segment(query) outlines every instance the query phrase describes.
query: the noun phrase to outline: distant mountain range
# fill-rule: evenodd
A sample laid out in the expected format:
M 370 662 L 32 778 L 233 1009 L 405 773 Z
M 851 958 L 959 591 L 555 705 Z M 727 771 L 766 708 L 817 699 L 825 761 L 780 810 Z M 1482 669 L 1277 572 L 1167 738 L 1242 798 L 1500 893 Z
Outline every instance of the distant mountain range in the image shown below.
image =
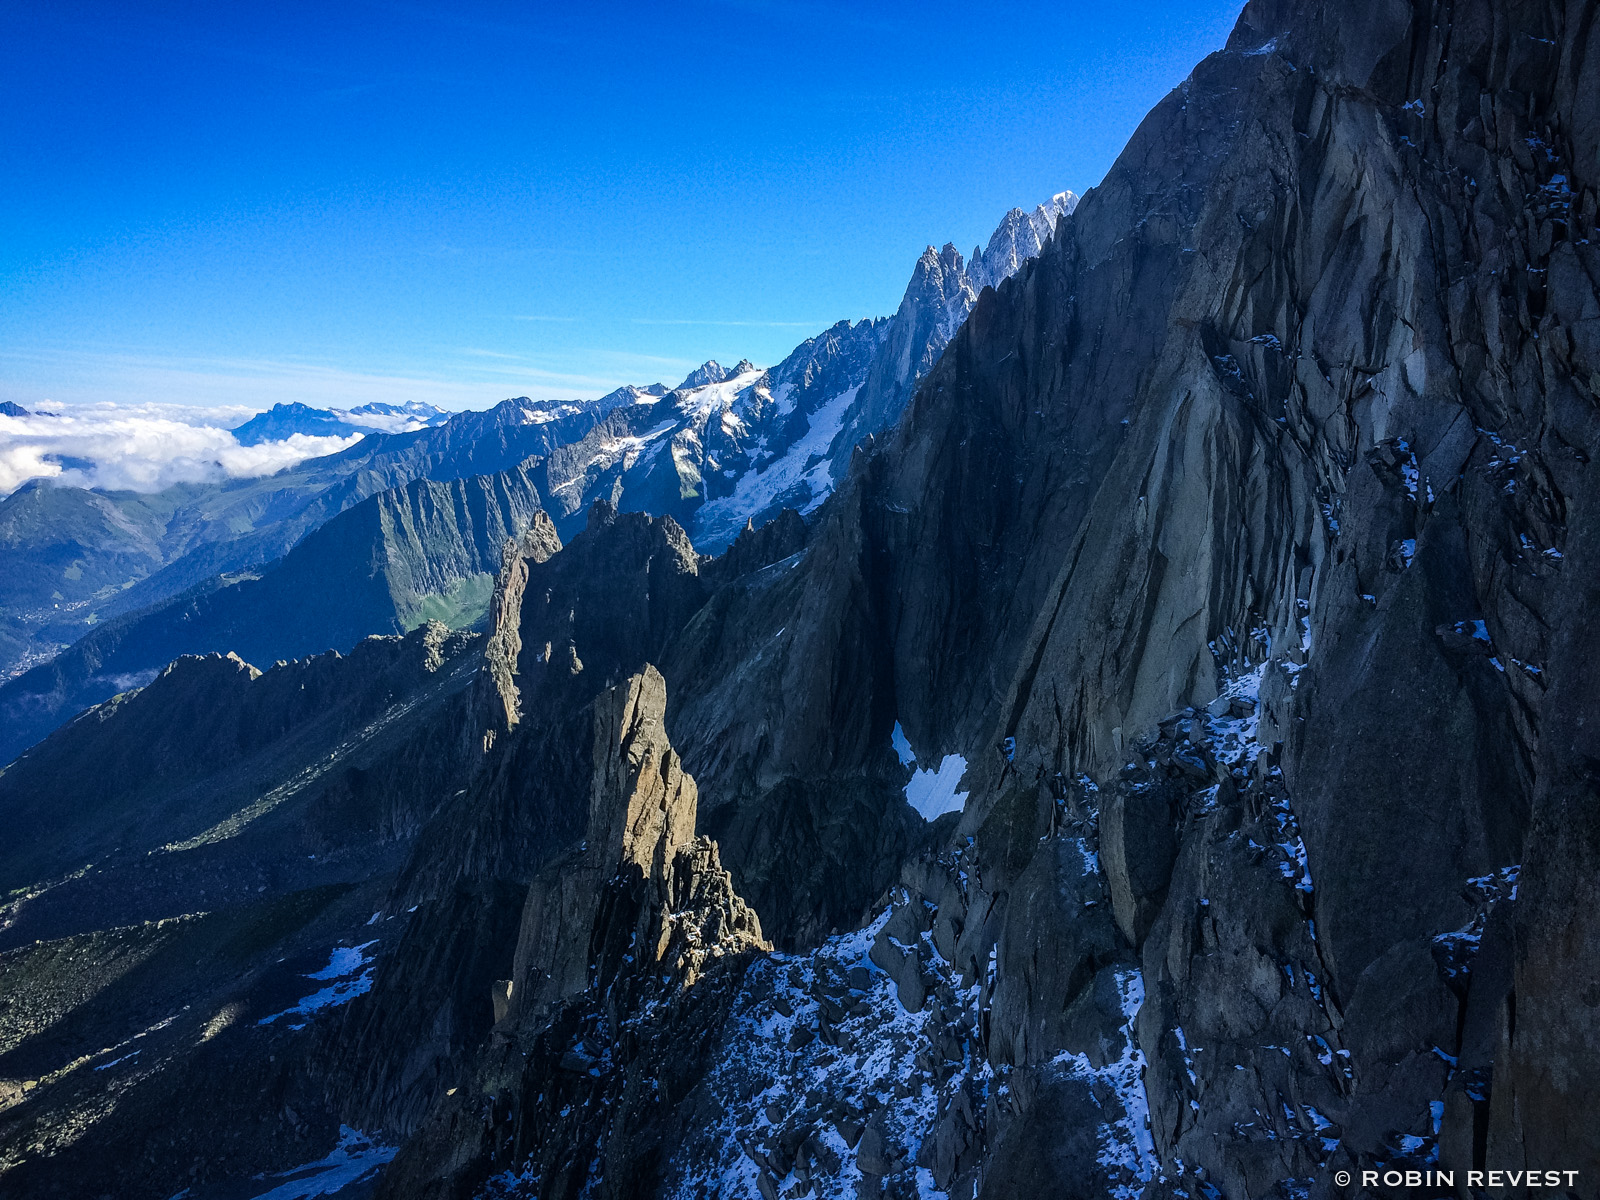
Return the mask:
M 423 402 L 413 401 L 402 404 L 371 403 L 347 410 L 316 409 L 300 403 L 279 404 L 234 428 L 232 432 L 240 445 L 253 446 L 266 442 L 284 440 L 296 434 L 312 436 L 348 436 L 376 431 L 401 432 L 444 423 L 453 415 L 448 411 Z
M 625 387 L 590 401 L 509 400 L 489 410 L 450 414 L 416 403 L 329 411 L 282 403 L 233 430 L 242 444 L 359 431 L 358 422 L 411 425 L 396 432 L 372 431 L 348 449 L 266 477 L 177 487 L 155 494 L 93 491 L 34 481 L 0 502 L 0 677 L 0 762 L 8 759 L 80 709 L 145 681 L 178 654 L 237 651 L 258 662 L 350 647 L 367 634 L 405 632 L 433 615 L 467 628 L 484 616 L 500 547 L 544 511 L 561 541 L 574 536 L 597 498 L 619 509 L 673 517 L 703 554 L 721 552 L 747 524 L 761 525 L 788 507 L 808 515 L 831 493 L 857 443 L 895 423 L 919 377 L 932 366 L 981 293 L 1036 254 L 1077 198 L 1066 192 L 1030 212 L 1015 208 L 968 261 L 950 245 L 922 254 L 894 317 L 839 323 L 801 344 L 774 368 L 705 362 L 676 386 Z M 462 505 L 465 486 L 502 498 L 494 519 L 404 522 L 392 514 Z M 436 558 L 460 528 L 471 552 Z

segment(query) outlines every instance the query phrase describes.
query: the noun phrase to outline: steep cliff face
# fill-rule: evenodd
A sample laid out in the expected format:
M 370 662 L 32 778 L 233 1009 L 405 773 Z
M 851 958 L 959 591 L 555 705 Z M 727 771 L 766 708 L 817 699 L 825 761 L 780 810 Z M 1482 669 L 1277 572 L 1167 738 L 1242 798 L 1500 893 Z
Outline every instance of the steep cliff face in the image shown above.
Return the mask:
M 720 588 L 673 640 L 660 661 L 676 696 L 668 724 L 690 770 L 705 784 L 704 826 L 718 838 L 742 891 L 763 914 L 774 940 L 786 947 L 806 945 L 862 922 L 896 877 L 901 860 L 947 829 L 934 830 L 903 801 L 908 774 L 889 743 L 895 721 L 892 646 L 883 635 L 898 600 L 883 591 L 880 565 L 858 522 L 859 489 L 850 488 L 828 507 L 802 552 L 765 564 Z
M 1111 972 L 1137 968 L 1145 1000 L 1138 1019 L 1154 1145 L 1129 1141 L 1133 1185 L 1257 1194 L 1289 1179 L 1320 1190 L 1338 1165 L 1597 1158 L 1571 1114 L 1586 1111 L 1595 1024 L 1581 998 L 1594 948 L 1588 914 L 1584 759 L 1590 583 L 1583 566 L 1594 444 L 1594 27 L 1588 7 L 1484 5 L 1361 10 L 1250 6 L 1229 46 L 1150 116 L 1116 167 L 1035 264 L 978 306 L 884 450 L 854 474 L 861 517 L 827 514 L 807 556 L 864 565 L 811 576 L 835 596 L 893 596 L 860 635 L 892 646 L 873 682 L 915 748 L 967 754 L 973 895 L 918 898 L 997 950 L 987 1056 L 1011 1082 L 986 1132 L 996 1156 L 967 1182 L 1000 1196 L 1046 1180 L 1019 1170 L 1074 1088 L 1091 1088 L 1093 1041 L 1064 1017 Z M 1016 855 L 1019 825 L 1081 840 L 1088 855 Z M 680 738 L 690 762 L 720 738 Z M 1118 918 L 1094 929 L 1090 901 Z M 1100 1024 L 1121 1023 L 1108 998 Z
M 1594 27 L 1588 8 L 1482 5 L 1463 10 L 1249 7 L 1230 44 L 1157 109 L 1041 257 L 977 306 L 887 443 L 861 460 L 794 562 L 751 577 L 735 620 L 728 592 L 696 618 L 664 663 L 685 684 L 669 723 L 692 771 L 719 800 L 753 812 L 781 779 L 879 769 L 897 721 L 921 762 L 958 752 L 969 760 L 959 888 L 918 870 L 905 879 L 929 953 L 982 985 L 980 1053 L 993 1081 L 976 1085 L 980 1152 L 935 1177 L 940 1187 L 1049 1190 L 1055 1131 L 1086 1121 L 1129 1030 L 1146 1088 L 1103 1116 L 1102 1157 L 1083 1190 L 1324 1188 L 1338 1166 L 1597 1159 L 1571 1114 L 1586 1111 L 1596 1025 L 1582 998 L 1595 950 L 1586 893 L 1588 579 L 1583 564 L 1595 436 Z M 719 826 L 735 877 L 770 919 L 728 826 Z M 825 888 L 786 887 L 785 913 L 817 912 Z
M 1257 95 L 1222 153 L 1192 227 L 1143 224 L 1143 250 L 1178 286 L 1146 290 L 1170 306 L 1106 475 L 1049 589 L 992 736 L 1015 738 L 1015 776 L 1107 775 L 1167 712 L 1194 705 L 1186 738 L 1234 769 L 1209 768 L 1171 809 L 1178 836 L 1171 880 L 1143 950 L 1147 1006 L 1139 1019 L 1160 1160 L 1202 1168 L 1226 1191 L 1257 1192 L 1277 1178 L 1322 1178 L 1324 1164 L 1428 1159 L 1438 1145 L 1452 1166 L 1597 1153 L 1560 1118 L 1591 1103 L 1570 1063 L 1587 1060 L 1594 1022 L 1580 1007 L 1581 971 L 1558 982 L 1547 965 L 1594 954 L 1581 918 L 1540 895 L 1548 880 L 1586 876 L 1566 819 L 1546 824 L 1548 806 L 1571 813 L 1578 739 L 1544 737 L 1543 720 L 1581 720 L 1577 695 L 1551 707 L 1566 639 L 1588 644 L 1580 550 L 1596 432 L 1588 343 L 1596 266 L 1581 212 L 1595 165 L 1593 24 L 1580 7 L 1301 13 L 1250 7 L 1229 48 Z M 1060 288 L 1083 302 L 1087 275 L 1115 265 L 1116 249 L 1091 242 L 1097 210 L 1080 212 L 1072 240 L 990 316 L 1025 346 L 1029 293 L 1077 256 Z M 996 330 L 973 323 L 950 367 L 949 386 L 1000 393 Z M 1098 206 L 1150 194 L 1132 172 L 1107 179 Z M 1535 1068 L 1514 1049 L 1529 1007 L 1540 1015 Z M 1259 1111 L 1270 1113 L 1232 1154 L 1215 1148 Z M 1198 76 L 1168 136 L 1196 119 Z M 1492 935 L 1506 921 L 1528 938 L 1520 954 Z M 1528 1110 L 1549 1114 L 1541 1129 L 1510 1133 Z M 1263 1044 L 1289 1050 L 1277 1071 L 1263 1067 Z M 1566 955 L 1533 949 L 1560 927 Z M 1048 325 L 1068 345 L 1084 320 Z M 1237 1063 L 1262 1080 L 1241 1088 Z
M 665 644 L 705 601 L 708 590 L 699 577 L 700 559 L 685 533 L 670 516 L 654 518 L 642 513 L 619 513 L 603 500 L 591 507 L 585 529 L 564 553 L 532 567 L 517 618 L 520 631 L 519 684 L 524 704 L 559 711 L 575 701 L 578 705 L 660 657 Z

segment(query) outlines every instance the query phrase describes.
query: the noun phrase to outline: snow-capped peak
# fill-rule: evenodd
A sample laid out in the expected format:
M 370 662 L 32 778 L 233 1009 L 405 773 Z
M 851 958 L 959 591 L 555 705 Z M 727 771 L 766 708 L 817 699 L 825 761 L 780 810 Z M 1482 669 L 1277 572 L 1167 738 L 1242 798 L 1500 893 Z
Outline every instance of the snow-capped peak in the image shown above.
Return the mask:
M 675 390 L 685 391 L 720 383 L 729 377 L 729 372 L 714 359 L 707 361 L 690 373 Z
M 716 368 L 715 377 L 711 382 L 690 386 L 687 382 L 677 390 L 677 408 L 690 419 L 703 419 L 713 412 L 729 413 L 743 394 L 758 390 L 765 398 L 766 371 L 756 367 L 747 360 L 741 360 L 735 372 L 729 372 L 712 361 L 690 376 L 691 381 L 708 367 Z

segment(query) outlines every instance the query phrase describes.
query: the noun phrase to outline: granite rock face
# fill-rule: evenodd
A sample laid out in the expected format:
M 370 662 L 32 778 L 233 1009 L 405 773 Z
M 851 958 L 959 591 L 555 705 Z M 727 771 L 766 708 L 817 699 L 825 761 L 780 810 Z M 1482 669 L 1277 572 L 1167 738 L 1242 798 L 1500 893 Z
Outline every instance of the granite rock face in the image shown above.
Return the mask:
M 592 971 L 615 972 L 616 962 L 590 962 L 594 952 L 603 960 L 629 954 L 647 964 L 664 963 L 690 986 L 699 975 L 706 947 L 762 945 L 759 922 L 717 868 L 715 842 L 696 838 L 697 792 L 667 740 L 662 724 L 667 691 L 659 672 L 649 666 L 643 673 L 603 694 L 595 704 L 595 775 L 591 783 L 589 824 L 577 861 L 552 864 L 529 889 L 508 995 L 510 1017 L 536 1013 L 586 990 Z M 609 888 L 632 893 L 637 925 L 600 928 L 617 921 L 603 893 Z
M 1138 1020 L 1154 1145 L 1130 1184 L 1257 1195 L 1287 1181 L 1320 1192 L 1337 1166 L 1597 1159 L 1571 1115 L 1586 1110 L 1595 1021 L 1579 998 L 1595 955 L 1585 889 L 1581 667 L 1593 635 L 1582 559 L 1596 418 L 1589 339 L 1596 290 L 1589 210 L 1597 142 L 1592 13 L 1585 5 L 1360 9 L 1250 5 L 1227 49 L 1152 113 L 1117 165 L 1037 262 L 975 311 L 886 447 L 857 477 L 885 526 L 879 546 L 898 597 L 893 707 L 913 746 L 966 751 L 983 772 L 963 823 L 1007 908 L 1101 872 L 1117 929 L 1097 953 L 1138 952 L 1145 998 Z M 1044 908 L 999 937 L 991 1048 L 999 1070 L 1089 1051 L 1060 1020 L 1097 977 L 1058 945 L 1045 957 L 1069 977 L 1042 990 L 1028 975 L 1053 922 L 1083 937 L 1087 918 Z M 1078 808 L 1096 866 L 1004 869 L 1017 819 L 991 824 L 1016 789 L 1046 810 Z M 1029 1109 L 998 1107 L 996 1146 Z M 1004 488 L 978 462 L 1011 466 Z

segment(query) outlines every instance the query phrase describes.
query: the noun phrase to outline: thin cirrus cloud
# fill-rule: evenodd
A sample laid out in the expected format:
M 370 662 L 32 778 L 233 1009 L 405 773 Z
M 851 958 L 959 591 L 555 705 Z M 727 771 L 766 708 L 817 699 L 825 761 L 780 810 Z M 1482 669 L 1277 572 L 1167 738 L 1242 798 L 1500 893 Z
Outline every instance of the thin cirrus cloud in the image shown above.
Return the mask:
M 31 350 L 0 350 L 0 376 L 8 384 L 0 397 L 34 409 L 54 403 L 166 404 L 178 398 L 199 406 L 244 405 L 250 414 L 278 403 L 300 402 L 316 408 L 349 408 L 369 403 L 425 402 L 449 410 L 484 409 L 508 398 L 524 396 L 537 400 L 568 400 L 602 395 L 625 383 L 649 383 L 664 375 L 681 375 L 699 363 L 669 357 L 611 351 L 571 352 L 558 356 L 520 355 L 463 346 L 442 352 L 447 372 L 384 369 L 365 371 L 313 362 L 203 356 L 189 357 L 131 352 Z
M 709 319 L 631 318 L 630 324 L 652 326 L 696 326 L 719 327 L 824 329 L 829 326 L 830 322 L 806 321 L 721 320 Z
M 832 321 L 753 320 L 700 319 L 696 318 L 657 318 L 636 317 L 627 319 L 629 324 L 643 326 L 767 328 L 776 329 L 827 329 Z M 540 323 L 576 323 L 581 318 L 570 316 L 534 314 L 518 314 L 511 317 L 513 321 Z

